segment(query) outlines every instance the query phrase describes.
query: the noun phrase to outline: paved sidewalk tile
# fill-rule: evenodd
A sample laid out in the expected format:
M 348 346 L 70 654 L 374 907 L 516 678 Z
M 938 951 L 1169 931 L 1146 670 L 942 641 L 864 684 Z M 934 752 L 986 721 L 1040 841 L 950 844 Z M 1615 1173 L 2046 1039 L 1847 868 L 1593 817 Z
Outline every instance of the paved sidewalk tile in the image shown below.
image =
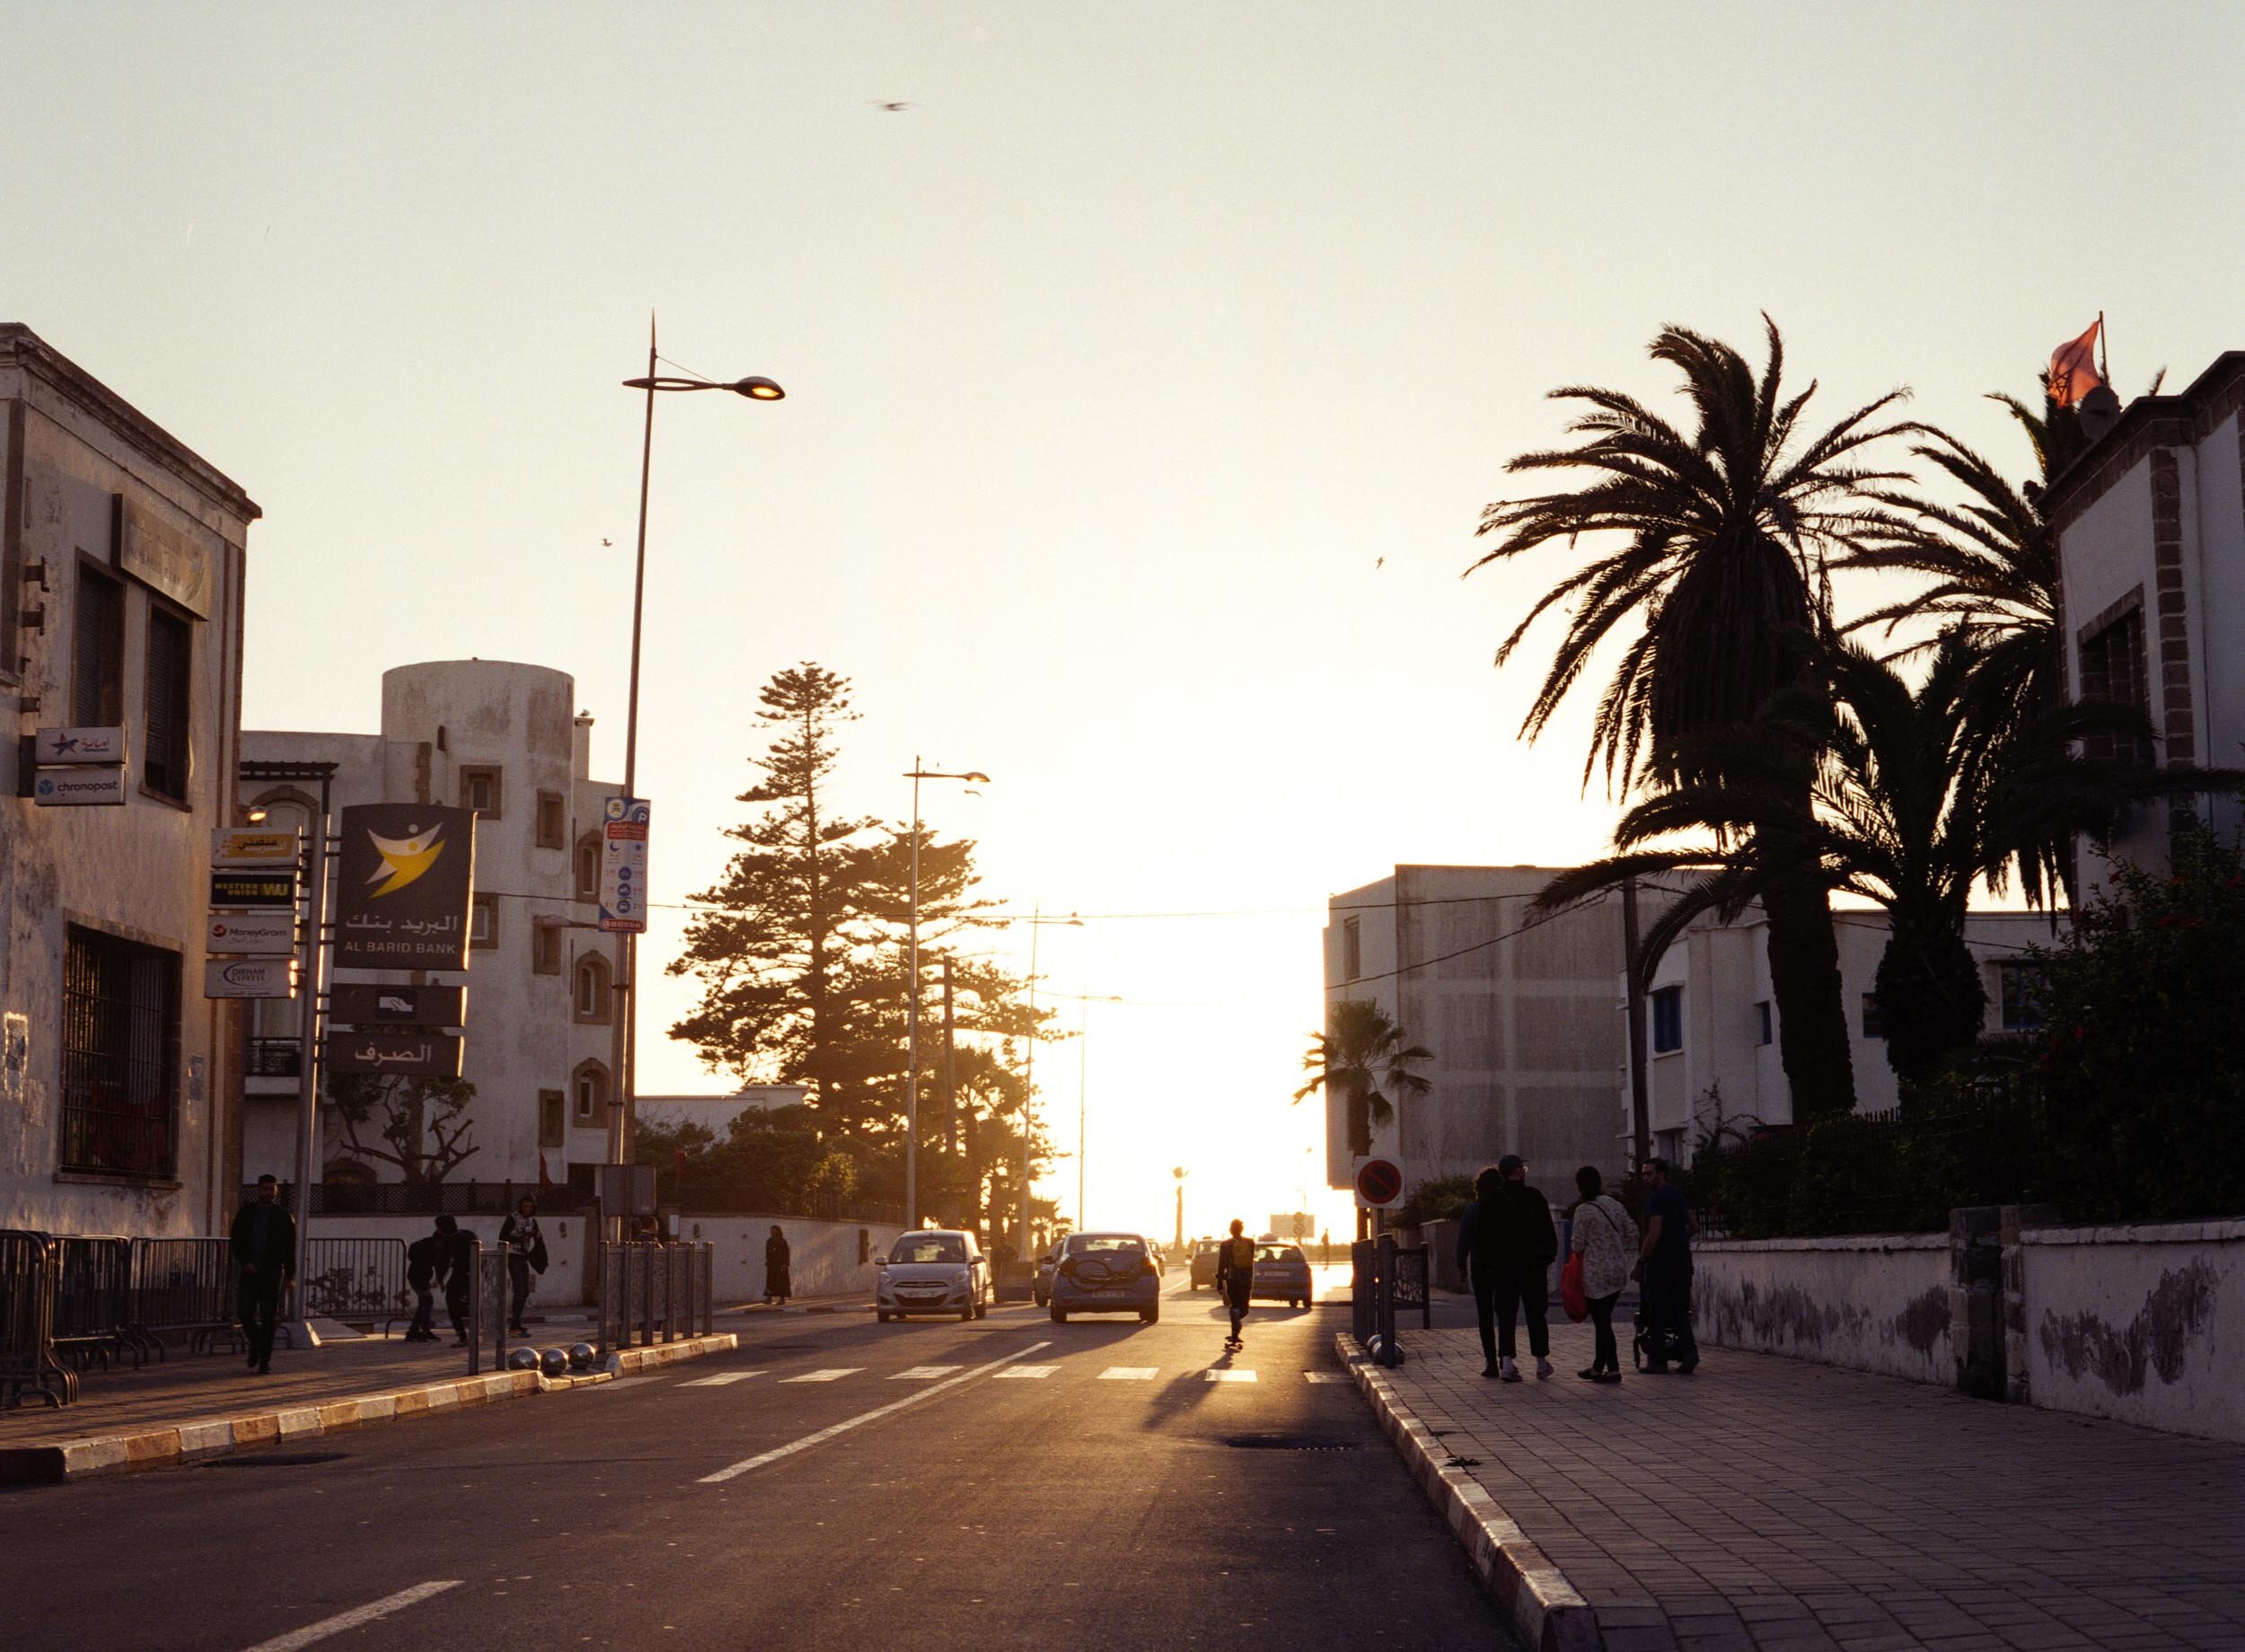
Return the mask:
M 2109 1421 L 1966 1400 L 1942 1389 L 1803 1362 L 1709 1347 L 1698 1374 L 1595 1385 L 1569 1377 L 1510 1385 L 1484 1380 L 1473 1330 L 1411 1331 L 1406 1365 L 1383 1373 L 1401 1405 L 1417 1418 L 1596 1611 L 1607 1652 L 1869 1652 L 2245 1648 L 2245 1446 L 2147 1431 Z M 1589 1362 L 1589 1327 L 1554 1325 L 1554 1361 L 1563 1372 Z

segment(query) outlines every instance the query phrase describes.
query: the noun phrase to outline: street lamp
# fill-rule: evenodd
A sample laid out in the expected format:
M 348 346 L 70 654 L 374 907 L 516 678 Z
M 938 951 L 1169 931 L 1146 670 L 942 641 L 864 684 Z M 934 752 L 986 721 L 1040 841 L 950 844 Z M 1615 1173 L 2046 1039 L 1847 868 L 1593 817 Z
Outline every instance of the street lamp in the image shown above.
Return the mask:
M 908 976 L 907 1115 L 905 1226 L 912 1230 L 920 1226 L 917 1198 L 917 1085 L 919 868 L 921 824 L 920 813 L 920 786 L 922 780 L 940 778 L 988 785 L 990 778 L 979 770 L 957 772 L 925 771 L 920 758 L 916 754 L 913 769 L 908 777 L 913 781 Z
M 1079 994 L 1055 994 L 1053 996 L 1078 1002 L 1082 1006 L 1079 1035 L 1079 1090 L 1078 1130 L 1077 1156 L 1078 1159 L 1078 1201 L 1076 1216 L 1078 1232 L 1088 1231 L 1086 1211 L 1086 1164 L 1087 1161 L 1087 1070 L 1088 1007 L 1091 1003 L 1123 1003 L 1125 998 L 1110 995 Z
M 1175 1224 L 1174 1247 L 1178 1256 L 1183 1258 L 1184 1241 L 1184 1183 L 1190 1173 L 1184 1166 L 1175 1166 L 1172 1173 L 1176 1183 L 1175 1197 Z
M 1018 1260 L 1026 1263 L 1033 1261 L 1030 1234 L 1031 1198 L 1031 1107 L 1034 1097 L 1034 1062 L 1036 1036 L 1035 1006 L 1038 941 L 1042 927 L 1083 927 L 1081 918 L 1072 914 L 1064 918 L 1044 918 L 1039 904 L 1026 920 L 1032 927 L 1031 953 L 1028 984 L 1029 1030 L 1021 1126 L 1021 1173 L 1019 1180 L 1017 1243 Z
M 641 483 L 635 562 L 623 795 L 636 796 L 636 755 L 642 646 L 642 628 L 654 409 L 656 392 L 726 390 L 753 400 L 772 401 L 783 399 L 786 392 L 775 380 L 755 375 L 727 382 L 687 376 L 658 376 L 655 321 L 651 315 L 647 375 L 622 382 L 625 387 L 646 391 Z M 630 1154 L 636 1078 L 636 930 L 625 929 L 616 933 L 613 989 L 615 1009 L 611 1065 L 613 1085 L 609 1147 L 611 1163 L 627 1163 Z

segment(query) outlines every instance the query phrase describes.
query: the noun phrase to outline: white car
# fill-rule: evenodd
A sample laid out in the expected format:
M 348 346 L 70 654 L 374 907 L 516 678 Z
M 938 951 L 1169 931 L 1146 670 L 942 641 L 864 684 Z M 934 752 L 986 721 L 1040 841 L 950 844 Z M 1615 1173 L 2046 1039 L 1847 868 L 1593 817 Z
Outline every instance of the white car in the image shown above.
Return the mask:
M 955 1314 L 964 1322 L 986 1316 L 992 1298 L 991 1267 L 974 1234 L 964 1230 L 921 1230 L 900 1235 L 885 1258 L 880 1260 L 876 1315 L 880 1323 L 915 1314 Z

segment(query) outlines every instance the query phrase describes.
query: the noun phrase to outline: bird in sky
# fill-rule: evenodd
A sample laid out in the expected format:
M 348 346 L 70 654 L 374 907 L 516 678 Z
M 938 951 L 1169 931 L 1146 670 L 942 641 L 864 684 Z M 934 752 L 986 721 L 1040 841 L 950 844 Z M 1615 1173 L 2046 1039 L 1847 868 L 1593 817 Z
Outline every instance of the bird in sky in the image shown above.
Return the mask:
M 1376 559 L 1376 570 L 1383 567 L 1385 562 L 1385 557 L 1383 556 Z
M 911 102 L 903 101 L 876 101 L 873 106 L 887 112 L 903 112 L 914 107 Z
M 601 541 L 603 548 L 612 548 L 612 540 L 603 537 Z

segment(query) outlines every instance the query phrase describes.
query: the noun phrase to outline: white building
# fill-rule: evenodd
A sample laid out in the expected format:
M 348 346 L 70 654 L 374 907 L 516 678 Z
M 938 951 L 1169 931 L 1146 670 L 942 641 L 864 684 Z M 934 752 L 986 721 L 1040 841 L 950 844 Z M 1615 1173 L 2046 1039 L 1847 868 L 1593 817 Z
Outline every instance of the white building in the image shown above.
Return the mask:
M 212 830 L 233 822 L 230 779 L 236 756 L 246 531 L 261 513 L 238 486 L 21 325 L 0 323 L 0 697 L 11 734 L 0 746 L 0 1226 L 68 1233 L 182 1235 L 221 1231 L 234 1206 L 233 1008 L 203 997 L 207 874 Z M 106 730 L 122 761 L 104 767 L 40 768 L 26 759 L 37 729 Z M 107 785 L 115 797 L 104 806 L 55 806 L 49 800 Z
M 619 788 L 589 778 L 590 716 L 574 713 L 574 681 L 563 672 L 534 665 L 471 660 L 404 665 L 383 673 L 380 733 L 365 734 L 252 731 L 243 734 L 242 804 L 267 809 L 269 826 L 308 823 L 319 806 L 318 781 L 259 775 L 259 767 L 333 765 L 330 805 L 393 802 L 448 804 L 478 811 L 463 1076 L 476 1086 L 470 1108 L 475 1149 L 446 1179 L 536 1186 L 542 1177 L 586 1187 L 607 1154 L 613 1014 L 612 939 L 596 932 L 600 819 L 604 799 Z M 295 1062 L 302 1002 L 261 1004 L 250 1049 L 242 1168 L 294 1179 L 300 1078 Z M 403 1173 L 369 1152 L 353 1152 L 343 1120 L 325 1106 L 320 1138 L 322 1181 L 400 1181 Z M 379 1131 L 360 1126 L 360 1143 L 379 1146 Z
M 2152 718 L 2161 763 L 2235 768 L 2245 760 L 2245 352 L 2228 352 L 2179 394 L 2139 398 L 2051 486 L 2044 508 L 2057 531 L 2070 693 L 2140 706 Z M 2157 866 L 2165 864 L 2165 812 L 2139 811 L 2113 846 L 2114 857 Z M 2241 825 L 2235 796 L 2206 799 L 2211 822 L 2228 835 Z M 2084 844 L 2081 868 L 2085 887 L 2101 883 L 2109 863 Z
M 1647 1092 L 1653 1150 L 1674 1162 L 1687 1164 L 1696 1146 L 1718 1129 L 1794 1123 L 1792 1101 L 1780 1057 L 1778 1014 L 1770 984 L 1765 922 L 1757 905 L 1727 926 L 1708 915 L 1694 922 L 1664 953 L 1654 972 L 1647 1006 Z M 1888 1061 L 1872 986 L 1888 932 L 1883 910 L 1844 909 L 1833 912 L 1851 1043 L 1857 1112 L 1885 1112 L 1898 1104 L 1898 1083 Z M 1984 1032 L 2027 1032 L 2034 1025 L 2029 948 L 2054 946 L 2061 936 L 2043 913 L 1975 912 L 1967 920 L 1965 942 L 1979 967 L 1989 1006 Z M 1610 1037 L 1619 1058 L 1616 1129 L 1631 1133 L 1633 1105 L 1626 1023 L 1626 975 L 1618 970 L 1608 984 Z
M 638 1125 L 671 1129 L 690 1121 L 709 1130 L 718 1144 L 727 1141 L 735 1120 L 748 1112 L 771 1112 L 803 1103 L 808 1088 L 801 1085 L 761 1085 L 745 1086 L 730 1094 L 639 1095 L 634 1098 L 634 1114 Z

